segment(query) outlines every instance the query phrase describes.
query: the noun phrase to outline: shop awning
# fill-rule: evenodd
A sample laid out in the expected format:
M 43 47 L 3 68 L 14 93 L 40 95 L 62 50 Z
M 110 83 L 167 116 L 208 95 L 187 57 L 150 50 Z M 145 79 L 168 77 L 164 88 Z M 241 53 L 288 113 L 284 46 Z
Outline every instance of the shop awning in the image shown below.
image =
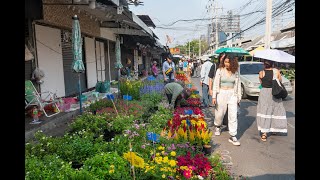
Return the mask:
M 276 41 L 271 42 L 271 45 L 270 45 L 272 49 L 283 48 L 291 47 L 295 46 L 295 37 L 291 37 L 293 38 L 287 38 Z

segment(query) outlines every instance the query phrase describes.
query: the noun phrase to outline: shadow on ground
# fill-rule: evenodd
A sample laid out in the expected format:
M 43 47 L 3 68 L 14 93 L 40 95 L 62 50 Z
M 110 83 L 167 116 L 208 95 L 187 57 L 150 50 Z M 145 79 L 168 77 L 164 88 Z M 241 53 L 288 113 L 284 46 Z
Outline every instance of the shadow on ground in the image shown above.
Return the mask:
M 238 118 L 238 131 L 237 136 L 240 140 L 241 137 L 248 128 L 251 127 L 251 126 L 256 119 L 256 116 L 248 116 L 249 113 L 248 108 L 251 106 L 256 106 L 250 102 L 241 102 L 241 106 L 240 111 L 241 112 Z
M 255 176 L 251 177 L 247 177 L 251 180 L 294 180 L 295 178 L 295 174 L 267 174 L 263 175 Z

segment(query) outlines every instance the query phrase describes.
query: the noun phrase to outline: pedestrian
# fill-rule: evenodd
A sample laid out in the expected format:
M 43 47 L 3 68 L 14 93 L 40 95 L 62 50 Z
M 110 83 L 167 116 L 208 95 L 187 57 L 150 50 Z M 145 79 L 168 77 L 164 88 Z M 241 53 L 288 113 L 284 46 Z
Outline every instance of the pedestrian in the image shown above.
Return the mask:
M 165 53 L 163 58 L 167 60 L 163 63 L 162 68 L 162 69 L 164 80 L 165 85 L 167 83 L 174 82 L 175 80 L 176 73 L 175 69 L 175 65 L 173 61 L 172 60 L 173 58 L 171 54 L 169 53 Z
M 214 76 L 215 76 L 217 67 L 219 67 L 219 65 L 222 61 L 225 55 L 225 53 L 220 53 L 218 57 L 218 62 L 217 64 L 215 63 L 214 62 L 210 69 L 208 76 L 209 76 L 209 93 L 212 97 L 212 88 Z
M 184 60 L 183 63 L 183 70 L 186 75 L 187 75 L 188 67 L 188 62 L 185 58 Z
M 211 67 L 213 63 L 209 61 L 211 60 L 210 59 L 206 59 L 204 63 L 201 68 L 200 77 L 200 84 L 202 88 L 202 101 L 203 105 L 205 108 L 213 105 L 211 100 L 212 98 L 210 94 L 209 93 L 209 79 L 208 75 Z
M 153 64 L 151 69 L 152 71 L 153 76 L 156 78 L 157 78 L 158 74 L 157 61 L 153 61 Z
M 183 71 L 183 62 L 180 58 L 179 63 L 179 71 Z
M 221 127 L 227 108 L 228 110 L 228 123 L 230 138 L 227 140 L 234 145 L 240 146 L 240 143 L 236 137 L 237 133 L 238 122 L 237 115 L 238 110 L 237 105 L 240 106 L 241 94 L 241 83 L 239 74 L 238 70 L 239 66 L 238 61 L 238 57 L 231 54 L 226 54 L 223 59 L 218 68 L 214 79 L 213 86 L 212 102 L 215 107 L 215 117 L 214 121 L 215 131 L 215 135 L 219 136 L 221 132 Z
M 130 77 L 131 75 L 131 70 L 132 66 L 130 58 L 127 58 L 126 68 L 127 72 L 127 76 Z
M 210 94 L 212 98 L 212 90 L 214 77 L 216 73 L 217 67 L 219 67 L 219 66 L 223 59 L 225 55 L 225 53 L 223 52 L 221 53 L 220 53 L 217 59 L 217 63 L 214 62 L 210 69 L 209 73 L 208 77 L 209 75 L 209 96 Z M 226 110 L 226 113 L 223 119 L 223 124 L 221 125 L 225 125 L 227 130 L 228 130 L 228 116 L 227 114 L 228 110 Z
M 262 141 L 266 141 L 268 136 L 267 133 L 273 132 L 273 134 L 278 133 L 287 133 L 287 123 L 286 112 L 281 99 L 282 98 L 278 99 L 272 96 L 272 82 L 273 78 L 277 77 L 281 83 L 282 79 L 280 73 L 277 69 L 272 67 L 273 63 L 270 61 L 264 60 L 264 69 L 259 72 L 259 79 L 262 87 L 260 91 L 258 100 L 257 109 L 257 115 L 256 119 L 257 121 L 258 131 L 260 131 Z
M 200 76 L 201 66 L 202 68 L 202 63 L 200 59 L 198 59 L 197 62 L 198 66 L 197 64 L 196 75 L 196 77 L 199 78 Z
M 180 84 L 176 82 L 170 82 L 172 83 L 167 83 L 164 87 L 165 92 L 170 106 L 170 108 L 175 108 L 178 106 L 180 106 L 180 103 L 181 99 L 186 99 L 191 95 L 191 91 L 188 88 L 184 87 Z

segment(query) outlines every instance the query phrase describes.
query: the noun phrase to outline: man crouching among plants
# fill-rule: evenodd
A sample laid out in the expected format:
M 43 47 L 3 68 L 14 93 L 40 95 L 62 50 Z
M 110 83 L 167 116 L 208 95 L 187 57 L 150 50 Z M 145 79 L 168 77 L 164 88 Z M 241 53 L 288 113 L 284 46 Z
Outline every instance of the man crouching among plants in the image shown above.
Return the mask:
M 173 82 L 166 84 L 164 87 L 165 92 L 168 99 L 170 109 L 175 108 L 178 106 L 180 106 L 180 103 L 181 99 L 186 99 L 191 95 L 191 91 L 188 88 L 184 87 L 180 84 L 176 82 Z

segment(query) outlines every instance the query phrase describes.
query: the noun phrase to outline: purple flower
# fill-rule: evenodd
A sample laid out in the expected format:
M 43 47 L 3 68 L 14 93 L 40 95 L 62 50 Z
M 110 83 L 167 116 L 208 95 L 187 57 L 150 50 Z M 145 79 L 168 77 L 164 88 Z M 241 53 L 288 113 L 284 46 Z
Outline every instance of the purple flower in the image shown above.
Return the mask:
M 171 147 L 168 147 L 167 150 L 170 151 L 171 151 Z
M 171 148 L 173 151 L 177 149 L 176 148 L 174 144 L 172 144 Z
M 139 129 L 139 125 L 138 124 L 134 124 L 135 128 L 138 129 Z
M 145 149 L 145 145 L 142 145 L 141 148 Z

